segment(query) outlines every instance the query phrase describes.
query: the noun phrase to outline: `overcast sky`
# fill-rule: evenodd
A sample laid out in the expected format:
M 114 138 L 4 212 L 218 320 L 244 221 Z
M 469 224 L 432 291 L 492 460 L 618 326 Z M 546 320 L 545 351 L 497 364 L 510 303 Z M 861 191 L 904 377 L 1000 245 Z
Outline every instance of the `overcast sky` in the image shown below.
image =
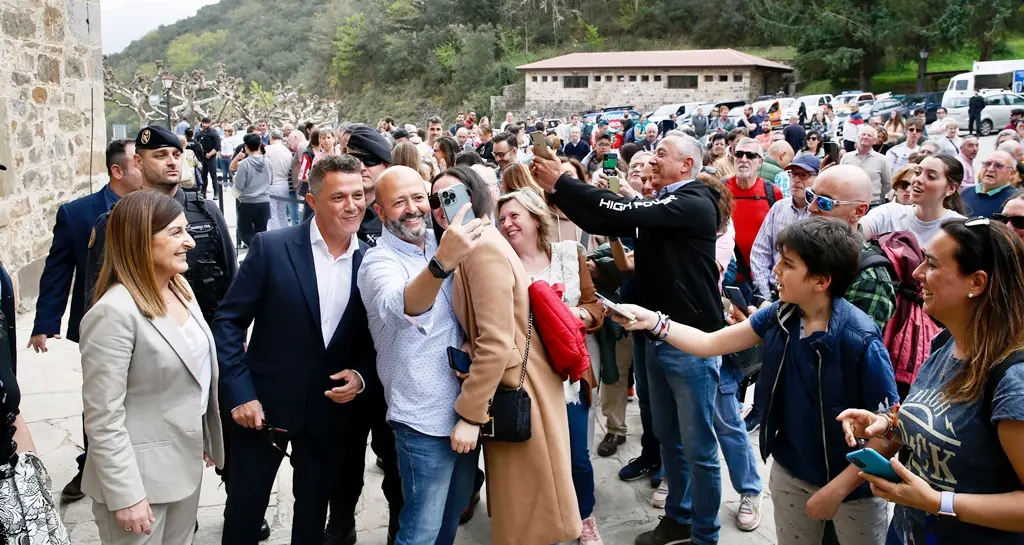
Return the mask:
M 217 2 L 219 0 L 101 0 L 101 14 L 102 44 L 103 52 L 108 54 L 120 52 L 133 41 L 142 37 L 147 33 L 161 25 L 172 23 L 195 14 L 200 7 Z

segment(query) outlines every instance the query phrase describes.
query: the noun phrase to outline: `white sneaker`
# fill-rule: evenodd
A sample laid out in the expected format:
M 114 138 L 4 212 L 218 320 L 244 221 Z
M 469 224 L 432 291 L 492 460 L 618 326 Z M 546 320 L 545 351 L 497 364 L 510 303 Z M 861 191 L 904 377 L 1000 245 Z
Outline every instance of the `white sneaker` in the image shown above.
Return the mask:
M 582 533 L 579 541 L 579 545 L 604 545 L 602 539 L 598 533 L 595 519 L 593 515 L 582 521 Z
M 740 506 L 737 513 L 736 520 L 737 527 L 742 531 L 750 532 L 756 529 L 759 525 L 761 521 L 761 512 L 762 494 L 755 495 L 745 495 L 741 496 Z
M 651 503 L 654 508 L 660 509 L 664 509 L 669 491 L 668 486 L 668 478 L 663 476 L 661 483 L 651 496 Z

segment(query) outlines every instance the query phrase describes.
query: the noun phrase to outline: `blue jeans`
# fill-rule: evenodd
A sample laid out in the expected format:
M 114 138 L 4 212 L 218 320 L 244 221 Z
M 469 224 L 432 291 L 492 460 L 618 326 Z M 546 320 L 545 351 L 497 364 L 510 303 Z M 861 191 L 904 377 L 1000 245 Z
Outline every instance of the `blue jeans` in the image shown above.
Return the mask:
M 435 437 L 422 434 L 403 424 L 393 423 L 404 502 L 400 517 L 400 529 L 395 541 L 396 545 L 451 545 L 454 541 L 461 513 L 470 502 L 480 452 L 479 448 L 468 454 L 459 455 L 452 450 L 449 437 Z
M 221 157 L 217 157 L 217 166 L 220 170 L 222 175 L 222 181 L 224 184 L 233 183 L 233 174 L 229 168 L 231 161 L 232 160 Z
M 589 440 L 588 425 L 589 407 L 581 403 L 567 403 L 568 425 L 570 444 L 572 478 L 578 502 L 581 518 L 586 519 L 592 515 L 595 503 L 595 495 L 594 472 L 589 453 L 588 444 Z
M 666 505 L 666 515 L 681 524 L 690 525 L 693 542 L 702 545 L 717 544 L 720 526 L 718 516 L 722 491 L 717 439 L 714 428 L 715 406 L 718 395 L 720 358 L 700 358 L 681 351 L 668 344 L 648 341 L 646 357 L 654 428 L 661 445 L 662 467 L 670 485 Z
M 661 459 L 660 445 L 655 433 L 651 413 L 651 401 L 647 375 L 646 352 L 648 340 L 646 336 L 640 332 L 634 332 L 632 336 L 634 345 L 633 350 L 633 371 L 642 425 L 641 450 L 640 458 L 654 463 L 660 463 Z
M 291 222 L 291 225 L 300 225 L 299 212 L 299 204 L 295 202 L 289 201 L 286 207 L 287 215 Z M 289 199 L 297 199 L 297 193 L 293 190 L 289 190 L 288 195 Z
M 752 445 L 743 420 L 741 416 L 736 394 L 743 375 L 731 364 L 727 355 L 721 365 L 721 375 L 716 405 L 714 427 L 724 455 L 732 484 L 737 493 L 744 495 L 759 495 L 763 489 Z

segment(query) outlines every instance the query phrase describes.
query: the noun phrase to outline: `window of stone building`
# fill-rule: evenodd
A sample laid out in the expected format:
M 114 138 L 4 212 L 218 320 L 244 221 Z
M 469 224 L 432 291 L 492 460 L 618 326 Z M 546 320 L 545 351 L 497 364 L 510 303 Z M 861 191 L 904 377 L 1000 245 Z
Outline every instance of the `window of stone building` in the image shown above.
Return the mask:
M 741 73 L 734 73 L 733 76 L 733 82 L 742 82 L 743 80 L 743 74 Z
M 654 82 L 661 82 L 662 80 L 662 76 L 660 75 L 655 75 L 654 78 Z
M 629 77 L 629 81 L 632 82 L 636 82 L 637 80 L 637 75 L 630 75 Z
M 594 82 L 600 82 L 601 80 L 601 76 L 597 75 L 596 74 L 593 78 Z
M 673 76 L 669 75 L 667 82 L 667 88 L 674 89 L 696 89 L 698 86 L 698 76 L 694 75 L 678 76 Z
M 555 75 L 553 76 L 551 76 L 551 81 L 554 82 L 558 82 L 559 76 Z
M 542 76 L 542 82 L 547 82 L 548 80 L 548 76 Z
M 718 81 L 721 82 L 728 82 L 729 78 L 728 74 L 722 74 L 718 76 Z
M 532 76 L 532 82 L 538 82 L 538 76 Z
M 618 75 L 616 78 L 617 82 L 625 82 L 625 76 L 623 75 Z
M 609 75 L 608 75 L 606 76 L 605 77 L 605 82 L 612 82 L 613 80 L 613 76 Z
M 641 82 L 649 82 L 650 76 L 648 75 L 642 75 L 641 78 Z
M 589 76 L 565 76 L 563 79 L 563 88 L 568 88 L 572 89 L 579 88 L 588 88 L 589 84 Z M 599 80 L 600 76 L 595 76 L 595 79 Z
M 707 83 L 715 82 L 714 81 L 714 76 L 712 75 L 705 75 L 704 77 L 704 81 Z

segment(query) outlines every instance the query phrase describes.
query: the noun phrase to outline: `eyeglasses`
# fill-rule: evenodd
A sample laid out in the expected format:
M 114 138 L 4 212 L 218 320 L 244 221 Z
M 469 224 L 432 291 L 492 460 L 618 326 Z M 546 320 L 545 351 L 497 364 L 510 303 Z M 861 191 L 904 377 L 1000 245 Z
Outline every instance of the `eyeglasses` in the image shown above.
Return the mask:
M 910 127 L 912 128 L 908 128 L 905 130 L 909 133 L 914 133 L 921 132 L 919 129 Z
M 738 159 L 743 158 L 750 160 L 761 159 L 761 154 L 757 152 L 754 152 L 738 150 L 734 152 L 734 157 Z
M 982 170 L 985 170 L 991 168 L 998 172 L 1000 171 L 1007 170 L 1013 168 L 1002 164 L 995 161 L 990 160 L 988 161 L 983 161 L 981 164 Z
M 290 454 L 285 449 L 280 446 L 279 441 L 283 438 L 279 436 L 288 434 L 288 431 L 283 429 L 270 426 L 268 422 L 264 419 L 263 427 L 257 430 L 256 431 L 275 449 L 282 453 L 286 457 L 290 458 Z
M 1000 222 L 1006 224 L 1008 224 L 1017 229 L 1024 229 L 1024 216 L 1010 216 L 1000 213 L 996 213 L 992 215 L 992 219 Z
M 491 151 L 495 157 L 498 158 L 504 159 L 508 157 L 508 154 L 513 153 L 517 150 L 514 149 L 509 149 L 504 152 L 500 152 L 496 150 Z
M 835 207 L 840 205 L 861 204 L 859 201 L 845 201 L 833 199 L 829 197 L 818 195 L 811 189 L 805 189 L 805 198 L 808 205 L 815 203 L 820 210 L 824 212 L 831 212 Z

